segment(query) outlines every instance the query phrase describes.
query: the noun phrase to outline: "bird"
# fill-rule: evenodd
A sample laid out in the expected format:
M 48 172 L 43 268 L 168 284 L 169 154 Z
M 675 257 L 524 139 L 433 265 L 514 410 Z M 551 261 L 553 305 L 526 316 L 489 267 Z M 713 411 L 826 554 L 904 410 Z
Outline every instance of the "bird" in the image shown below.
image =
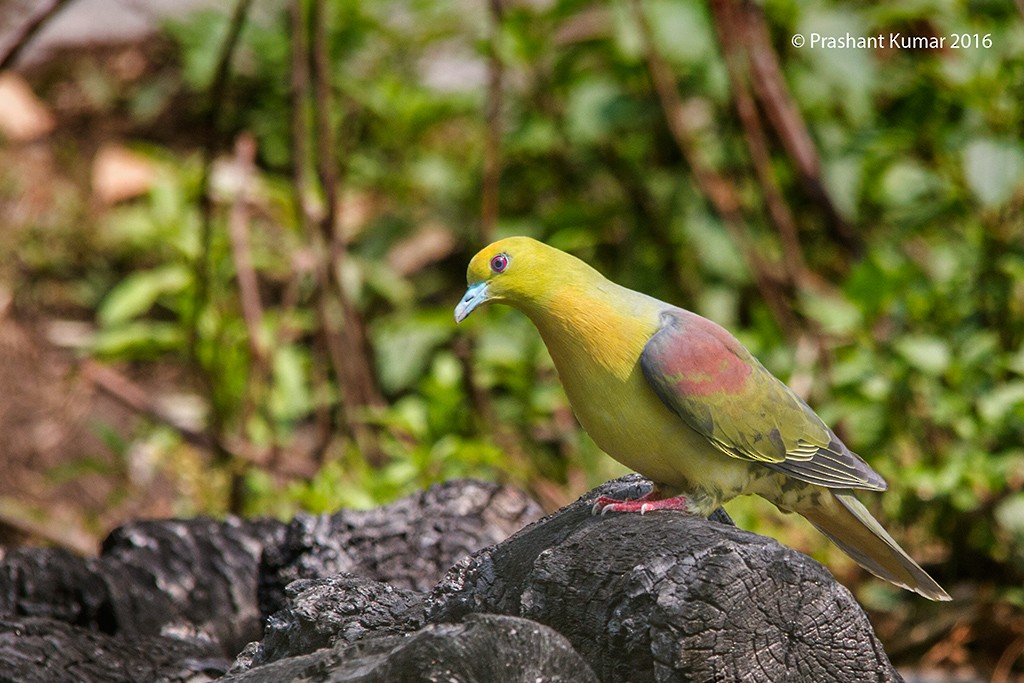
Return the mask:
M 800 514 L 869 573 L 935 601 L 951 600 L 950 595 L 909 556 L 854 495 L 855 490 L 884 491 L 888 483 L 836 435 L 802 398 L 771 373 L 725 328 L 695 313 L 614 283 L 579 258 L 532 238 L 519 236 L 498 240 L 478 252 L 467 265 L 467 290 L 454 310 L 456 324 L 486 302 L 499 302 L 524 312 L 540 333 L 578 422 L 602 451 L 653 482 L 650 492 L 640 498 L 621 500 L 601 495 L 594 503 L 594 513 L 672 510 L 706 517 L 725 502 L 741 495 L 757 494 L 783 511 Z

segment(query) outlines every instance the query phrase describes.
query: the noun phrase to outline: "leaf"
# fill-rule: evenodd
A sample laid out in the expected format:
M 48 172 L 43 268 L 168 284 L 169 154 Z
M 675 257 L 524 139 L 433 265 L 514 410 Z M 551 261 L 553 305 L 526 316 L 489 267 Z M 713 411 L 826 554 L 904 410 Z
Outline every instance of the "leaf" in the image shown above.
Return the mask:
M 168 294 L 178 294 L 187 288 L 191 281 L 191 274 L 182 264 L 171 264 L 130 275 L 119 283 L 105 298 L 98 311 L 98 317 L 102 325 L 111 326 L 126 322 L 148 311 L 161 296 Z
M 590 77 L 582 80 L 572 88 L 569 94 L 566 110 L 567 126 L 574 139 L 580 143 L 592 143 L 606 138 L 612 131 L 612 110 L 614 102 L 621 96 L 620 86 L 608 77 Z
M 808 45 L 798 51 L 798 56 L 808 62 L 809 68 L 797 72 L 794 82 L 794 94 L 802 107 L 821 108 L 836 108 L 844 112 L 853 124 L 868 124 L 878 109 L 872 98 L 879 81 L 879 69 L 869 50 L 847 49 L 818 49 Z M 796 25 L 796 32 L 808 37 L 815 33 L 827 36 L 841 36 L 847 33 L 857 36 L 870 34 L 869 26 L 864 17 L 855 12 L 837 8 L 817 8 L 809 2 L 802 18 Z
M 951 360 L 951 353 L 948 343 L 936 337 L 925 335 L 908 335 L 895 342 L 896 350 L 912 367 L 925 374 L 936 376 L 942 374 L 949 367 Z
M 731 284 L 747 283 L 750 279 L 749 269 L 743 263 L 742 255 L 719 222 L 695 204 L 679 214 L 675 219 L 680 230 L 692 244 L 700 246 L 695 250 L 701 266 L 709 272 Z
M 800 298 L 802 308 L 805 313 L 820 324 L 823 330 L 831 334 L 851 334 L 863 325 L 863 317 L 860 310 L 844 297 L 836 296 L 824 296 L 808 291 L 804 291 Z
M 298 420 L 311 410 L 313 401 L 307 381 L 305 356 L 294 344 L 277 348 L 273 355 L 273 376 L 274 382 L 270 400 L 270 405 L 275 418 L 283 420 Z
M 694 64 L 706 60 L 714 54 L 715 44 L 712 40 L 713 32 L 703 3 L 683 2 L 676 0 L 655 0 L 647 4 L 647 19 L 651 26 L 654 40 L 662 54 L 669 60 L 678 64 Z
M 385 392 L 391 394 L 407 389 L 425 373 L 431 355 L 436 348 L 450 339 L 456 330 L 447 310 L 439 312 L 417 314 L 405 319 L 392 319 L 374 327 L 372 338 L 374 350 L 378 363 L 381 385 Z
M 166 27 L 172 36 L 182 47 L 181 53 L 184 61 L 182 68 L 183 79 L 191 88 L 198 90 L 208 87 L 213 77 L 221 45 L 228 30 L 229 20 L 227 14 L 210 9 L 195 13 L 188 21 L 168 21 Z
M 1019 541 L 1024 540 L 1024 493 L 1017 492 L 1001 501 L 996 508 L 994 516 L 998 526 Z
M 829 191 L 830 196 L 843 216 L 849 219 L 856 219 L 858 215 L 858 204 L 863 178 L 863 159 L 853 154 L 830 160 L 825 160 L 823 170 L 824 181 Z
M 989 139 L 979 139 L 971 142 L 963 150 L 963 171 L 968 187 L 982 205 L 989 208 L 997 207 L 1005 203 L 1020 186 L 1024 176 L 1024 152 L 1017 142 L 1009 140 L 1000 141 Z
M 882 178 L 883 201 L 890 206 L 899 207 L 905 207 L 915 204 L 931 193 L 937 187 L 937 180 L 934 173 L 914 161 L 897 161 L 886 170 Z
M 160 322 L 133 322 L 113 328 L 100 330 L 93 339 L 92 353 L 100 357 L 129 359 L 152 357 L 181 348 L 185 342 L 184 332 L 176 324 Z
M 988 423 L 999 423 L 1016 407 L 1024 403 L 1024 381 L 1013 381 L 997 387 L 991 391 L 979 397 L 977 403 L 978 413 Z
M 1007 361 L 1007 368 L 1013 372 L 1020 375 L 1024 375 L 1024 347 L 1021 347 L 1018 351 L 1008 356 Z

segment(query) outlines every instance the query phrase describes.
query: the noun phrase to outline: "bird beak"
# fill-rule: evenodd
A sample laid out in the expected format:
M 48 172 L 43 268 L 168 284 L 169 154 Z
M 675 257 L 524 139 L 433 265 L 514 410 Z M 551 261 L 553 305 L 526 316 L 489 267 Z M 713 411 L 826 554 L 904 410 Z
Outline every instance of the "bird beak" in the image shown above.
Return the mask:
M 461 323 L 475 308 L 489 299 L 489 292 L 486 282 L 480 282 L 470 286 L 461 300 L 455 309 L 454 314 L 457 323 Z

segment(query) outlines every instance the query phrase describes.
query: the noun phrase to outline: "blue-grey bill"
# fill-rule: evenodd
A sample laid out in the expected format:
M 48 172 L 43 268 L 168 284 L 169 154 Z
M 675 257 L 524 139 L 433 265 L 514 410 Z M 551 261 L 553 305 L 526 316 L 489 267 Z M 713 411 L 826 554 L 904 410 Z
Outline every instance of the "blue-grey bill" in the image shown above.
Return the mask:
M 461 300 L 455 309 L 454 314 L 456 322 L 459 323 L 463 320 L 479 305 L 488 299 L 488 290 L 486 282 L 480 282 L 469 287 Z

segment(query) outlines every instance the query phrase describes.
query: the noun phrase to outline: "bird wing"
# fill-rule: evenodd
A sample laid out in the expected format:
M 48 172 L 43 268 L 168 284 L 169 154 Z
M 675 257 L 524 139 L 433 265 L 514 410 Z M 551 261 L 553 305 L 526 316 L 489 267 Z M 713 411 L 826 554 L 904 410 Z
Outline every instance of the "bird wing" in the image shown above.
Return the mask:
M 661 313 L 659 330 L 649 340 L 640 357 L 642 371 L 653 390 L 667 406 L 724 453 L 737 458 L 758 463 L 796 479 L 831 488 L 858 488 L 883 491 L 887 484 L 866 462 L 849 450 L 799 396 L 769 372 L 725 329 L 706 319 L 685 310 L 672 308 Z

